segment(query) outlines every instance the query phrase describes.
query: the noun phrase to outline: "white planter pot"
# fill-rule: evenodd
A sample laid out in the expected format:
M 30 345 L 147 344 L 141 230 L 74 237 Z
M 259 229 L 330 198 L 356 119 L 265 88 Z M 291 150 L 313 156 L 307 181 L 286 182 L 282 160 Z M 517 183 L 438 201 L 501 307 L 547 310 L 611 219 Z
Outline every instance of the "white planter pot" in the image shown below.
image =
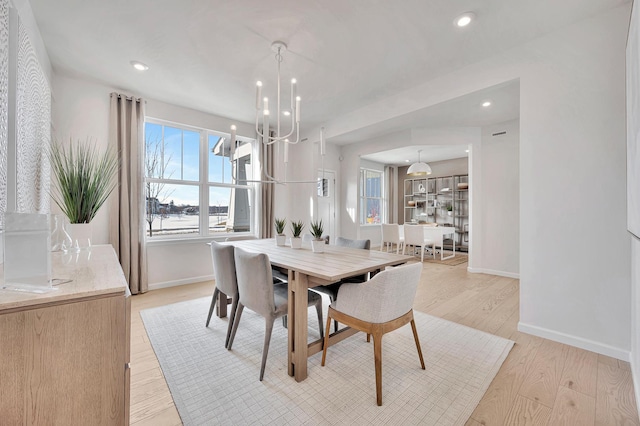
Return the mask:
M 312 247 L 312 251 L 316 253 L 320 253 L 324 252 L 324 249 L 325 243 L 324 239 L 320 239 L 322 240 L 312 240 L 311 243 Z
M 276 235 L 276 245 L 279 246 L 285 246 L 286 240 L 286 235 Z
M 295 249 L 300 249 L 302 246 L 302 239 L 298 237 L 298 238 L 291 237 L 291 247 Z
M 90 250 L 91 245 L 92 231 L 92 225 L 89 223 L 74 223 L 69 225 L 69 232 L 72 240 L 72 244 L 71 251 L 77 252 L 83 250 Z

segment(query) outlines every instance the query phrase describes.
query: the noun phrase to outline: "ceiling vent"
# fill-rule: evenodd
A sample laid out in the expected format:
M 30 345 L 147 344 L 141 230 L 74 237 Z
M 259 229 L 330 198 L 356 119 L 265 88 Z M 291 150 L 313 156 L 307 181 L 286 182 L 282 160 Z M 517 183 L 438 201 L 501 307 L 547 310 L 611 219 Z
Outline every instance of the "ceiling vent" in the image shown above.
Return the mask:
M 497 136 L 504 135 L 508 132 L 504 131 L 500 131 L 502 132 L 493 133 L 492 136 L 495 136 L 493 137 Z

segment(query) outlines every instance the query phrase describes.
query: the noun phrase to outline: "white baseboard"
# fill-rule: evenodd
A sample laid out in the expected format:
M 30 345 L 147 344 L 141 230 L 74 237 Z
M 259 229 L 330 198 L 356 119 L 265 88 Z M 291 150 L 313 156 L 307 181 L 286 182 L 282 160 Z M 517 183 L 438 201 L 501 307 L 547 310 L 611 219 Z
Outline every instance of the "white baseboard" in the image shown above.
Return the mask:
M 149 284 L 149 290 L 153 290 L 171 287 L 189 284 L 213 280 L 215 276 L 211 275 L 206 276 L 194 277 L 184 279 L 169 281 L 155 283 Z
M 515 273 L 503 271 L 493 270 L 492 269 L 476 268 L 469 267 L 468 266 L 467 271 L 471 273 L 483 273 L 493 275 L 500 276 L 517 279 L 521 279 L 519 273 Z
M 518 331 L 558 342 L 608 356 L 625 361 L 630 361 L 630 352 L 626 350 L 590 340 L 556 331 L 528 324 L 520 322 L 518 324 Z
M 634 357 L 631 356 L 630 364 L 634 389 L 634 390 L 639 389 L 640 389 L 638 386 L 640 386 L 637 369 L 635 369 L 639 366 L 636 366 L 634 361 Z M 633 393 L 635 394 L 636 404 L 638 411 L 639 417 L 640 415 L 640 392 L 636 391 Z

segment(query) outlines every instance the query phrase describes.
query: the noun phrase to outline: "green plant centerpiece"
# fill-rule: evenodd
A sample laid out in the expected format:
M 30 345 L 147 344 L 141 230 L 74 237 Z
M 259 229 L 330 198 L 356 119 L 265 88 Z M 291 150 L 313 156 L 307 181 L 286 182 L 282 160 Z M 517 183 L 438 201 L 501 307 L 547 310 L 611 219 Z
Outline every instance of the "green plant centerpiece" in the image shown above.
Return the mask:
M 286 224 L 286 219 L 283 219 L 275 218 L 274 223 L 275 223 L 276 237 L 276 244 L 279 246 L 285 246 L 286 236 L 284 233 L 285 228 Z
M 301 248 L 302 244 L 301 234 L 305 224 L 301 221 L 291 221 L 291 229 L 292 233 L 291 244 L 292 248 Z
M 324 251 L 324 247 L 325 243 L 324 239 L 322 238 L 324 230 L 322 220 L 317 221 L 312 221 L 310 225 L 311 227 L 311 233 L 314 238 L 312 242 L 312 250 L 317 253 L 320 253 Z
M 119 168 L 119 164 L 116 154 L 110 149 L 101 154 L 91 140 L 85 142 L 73 141 L 67 147 L 58 143 L 53 143 L 48 151 L 54 185 L 54 189 L 51 193 L 53 200 L 67 217 L 72 225 L 77 224 L 89 224 L 117 185 L 116 175 Z M 74 248 L 79 249 L 90 245 L 90 229 L 81 231 L 76 227 L 72 226 L 71 233 L 78 236 L 72 235 Z

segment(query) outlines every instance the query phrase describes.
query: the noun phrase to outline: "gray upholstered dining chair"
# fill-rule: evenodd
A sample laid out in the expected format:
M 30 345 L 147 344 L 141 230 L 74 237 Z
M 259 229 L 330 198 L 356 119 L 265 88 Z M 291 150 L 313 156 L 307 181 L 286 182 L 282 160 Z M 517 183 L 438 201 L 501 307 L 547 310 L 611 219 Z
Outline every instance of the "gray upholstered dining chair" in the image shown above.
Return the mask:
M 230 351 L 245 307 L 257 313 L 265 318 L 265 333 L 261 367 L 259 379 L 263 380 L 266 362 L 274 321 L 288 312 L 288 290 L 286 284 L 273 285 L 271 268 L 269 257 L 263 253 L 254 254 L 235 247 L 235 260 L 239 297 L 239 302 L 227 349 Z M 323 317 L 321 296 L 308 290 L 308 306 L 315 306 L 318 318 L 321 340 L 323 337 Z
M 331 303 L 336 300 L 339 289 L 342 284 L 346 282 L 363 282 L 367 280 L 367 275 L 362 275 L 360 276 L 350 277 L 340 281 L 339 282 L 324 286 L 318 286 L 313 288 L 312 290 L 325 294 L 329 297 Z M 368 250 L 370 249 L 370 239 L 357 240 L 349 239 L 341 237 L 337 237 L 335 243 L 336 246 L 340 246 Z M 338 323 L 336 320 L 334 326 L 334 331 L 338 331 Z
M 234 254 L 234 247 L 230 245 L 226 246 L 215 242 L 210 242 L 211 253 L 214 271 L 215 287 L 206 323 L 207 328 L 210 322 L 217 299 L 220 292 L 225 294 L 232 299 L 232 304 L 225 342 L 225 347 L 227 347 L 238 304 L 238 289 L 236 277 Z
M 378 274 L 365 283 L 357 284 L 345 284 L 341 286 L 337 300 L 329 306 L 321 365 L 325 365 L 327 351 L 329 344 L 329 332 L 332 318 L 355 329 L 373 335 L 375 367 L 377 406 L 382 405 L 382 339 L 383 335 L 405 325 L 410 322 L 422 369 L 424 370 L 425 366 L 420 345 L 412 308 L 423 265 L 419 262 L 388 269 Z
M 272 271 L 273 279 L 274 284 L 283 283 L 287 283 L 288 281 L 287 271 L 283 271 L 275 267 L 272 267 Z M 225 242 L 232 241 L 255 240 L 259 238 L 253 235 L 240 235 L 238 236 L 233 236 L 225 238 Z

